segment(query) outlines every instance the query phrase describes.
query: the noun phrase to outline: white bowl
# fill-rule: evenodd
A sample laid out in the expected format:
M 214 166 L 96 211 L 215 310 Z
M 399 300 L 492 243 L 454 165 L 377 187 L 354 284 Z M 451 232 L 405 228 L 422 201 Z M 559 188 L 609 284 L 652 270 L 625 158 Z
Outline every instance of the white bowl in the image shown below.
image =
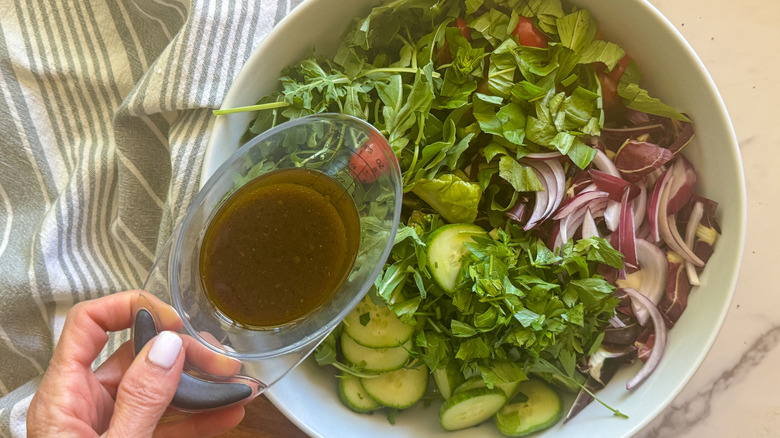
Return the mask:
M 663 410 L 684 387 L 704 359 L 716 337 L 728 310 L 735 286 L 744 244 L 746 208 L 744 178 L 736 138 L 724 105 L 711 78 L 695 53 L 681 35 L 651 4 L 643 0 L 575 0 L 575 4 L 589 9 L 599 22 L 604 34 L 622 46 L 638 63 L 644 74 L 643 86 L 668 103 L 682 109 L 694 119 L 697 134 L 694 141 L 684 152 L 701 174 L 697 192 L 720 203 L 719 218 L 723 233 L 701 279 L 702 285 L 691 292 L 687 310 L 670 333 L 666 355 L 649 380 L 630 391 L 625 391 L 625 382 L 637 371 L 639 364 L 622 370 L 598 396 L 627 415 L 628 419 L 617 418 L 597 403 L 593 403 L 566 425 L 559 424 L 541 434 L 545 437 L 580 436 L 620 437 L 633 435 Z M 397 415 L 395 425 L 390 425 L 384 414 L 362 415 L 351 412 L 339 402 L 333 368 L 320 368 L 311 360 L 307 360 L 266 392 L 273 403 L 310 436 L 333 437 L 497 437 L 501 436 L 489 421 L 480 427 L 454 432 L 443 432 L 438 423 L 438 402 L 426 407 L 420 404 Z M 250 105 L 274 89 L 282 69 L 307 55 L 313 46 L 322 54 L 332 53 L 342 32 L 353 17 L 364 15 L 374 2 L 364 0 L 310 0 L 302 4 L 280 23 L 254 52 L 232 86 L 223 104 L 224 108 Z M 205 156 L 201 180 L 205 180 L 233 151 L 254 115 L 238 114 L 217 119 Z

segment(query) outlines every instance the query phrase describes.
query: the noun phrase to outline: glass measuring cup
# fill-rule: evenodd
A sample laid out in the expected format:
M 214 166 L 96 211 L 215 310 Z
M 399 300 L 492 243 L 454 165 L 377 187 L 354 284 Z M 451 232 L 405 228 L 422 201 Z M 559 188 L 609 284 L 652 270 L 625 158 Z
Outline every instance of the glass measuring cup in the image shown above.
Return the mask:
M 234 376 L 216 376 L 189 360 L 172 405 L 184 410 L 195 411 L 213 409 L 240 402 L 257 395 L 282 377 L 313 351 L 370 289 L 392 247 L 400 215 L 402 194 L 401 173 L 395 154 L 381 135 L 370 125 L 356 118 L 337 114 L 324 114 L 305 117 L 282 124 L 249 141 L 224 163 L 205 184 L 159 255 L 143 287 L 171 305 L 181 318 L 180 333 L 192 339 L 195 346 L 240 362 L 240 373 Z M 226 319 L 206 295 L 199 271 L 200 250 L 204 233 L 215 213 L 230 194 L 247 182 L 273 171 L 292 168 L 306 168 L 326 175 L 338 182 L 354 203 L 360 220 L 360 241 L 355 261 L 344 282 L 324 303 L 303 317 L 289 323 L 272 327 L 246 327 Z M 149 303 L 139 297 L 133 332 L 136 353 L 161 329 L 160 321 Z M 262 293 L 262 285 L 258 285 L 258 293 Z

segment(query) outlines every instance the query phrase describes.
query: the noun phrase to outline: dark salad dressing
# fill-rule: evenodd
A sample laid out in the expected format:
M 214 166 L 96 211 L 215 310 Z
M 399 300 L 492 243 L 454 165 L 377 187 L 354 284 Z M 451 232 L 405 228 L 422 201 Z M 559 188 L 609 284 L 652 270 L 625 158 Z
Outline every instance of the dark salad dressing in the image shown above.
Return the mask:
M 236 324 L 251 327 L 275 327 L 302 318 L 324 303 L 341 285 L 350 271 L 357 253 L 360 237 L 360 222 L 353 200 L 338 182 L 317 171 L 306 169 L 282 169 L 258 177 L 241 187 L 226 199 L 210 221 L 202 240 L 199 263 L 201 281 L 208 298 L 225 318 Z

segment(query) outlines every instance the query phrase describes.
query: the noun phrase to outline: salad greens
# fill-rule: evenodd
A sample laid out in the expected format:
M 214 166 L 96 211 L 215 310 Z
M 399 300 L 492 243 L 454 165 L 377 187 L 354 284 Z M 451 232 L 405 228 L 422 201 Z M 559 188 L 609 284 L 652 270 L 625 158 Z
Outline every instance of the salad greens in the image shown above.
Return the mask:
M 284 72 L 281 90 L 262 98 L 253 109 L 262 109 L 246 135 L 254 136 L 285 120 L 321 112 L 340 112 L 370 121 L 388 140 L 398 156 L 404 176 L 405 192 L 412 191 L 421 180 L 434 181 L 465 167 L 478 155 L 486 161 L 480 167 L 482 192 L 497 179 L 505 181 L 516 191 L 535 191 L 542 187 L 531 167 L 515 161 L 531 153 L 558 151 L 580 168 L 588 166 L 596 152 L 582 140 L 599 133 L 605 121 L 600 82 L 593 63 L 601 63 L 609 71 L 626 55 L 618 45 L 597 38 L 597 21 L 584 9 L 566 14 L 561 1 L 493 0 L 461 2 L 452 0 L 396 0 L 375 8 L 346 34 L 333 60 L 311 57 Z M 630 107 L 685 119 L 683 115 L 652 98 L 637 85 L 640 77 L 632 67 L 621 81 L 619 91 Z M 558 39 L 544 49 L 521 46 L 511 35 L 520 17 L 537 17 L 539 28 Z M 486 215 L 500 217 L 510 200 L 493 192 L 499 184 L 487 194 Z M 448 197 L 441 187 L 448 186 L 473 192 L 475 188 L 438 181 L 434 189 L 420 189 L 428 198 L 440 201 Z M 469 33 L 449 24 L 462 16 Z M 453 215 L 458 220 L 470 220 L 474 210 Z
M 541 241 L 514 225 L 495 230 L 492 237 L 475 237 L 465 245 L 471 251 L 462 268 L 463 279 L 452 294 L 446 294 L 431 284 L 424 242 L 429 234 L 442 224 L 433 215 L 411 219 L 411 224 L 402 229 L 384 274 L 377 282 L 377 293 L 402 319 L 418 325 L 417 343 L 422 349 L 421 358 L 431 370 L 444 366 L 451 360 L 459 360 L 466 375 L 481 375 L 487 384 L 523 380 L 527 371 L 538 371 L 576 382 L 580 380 L 574 367 L 578 358 L 598 349 L 601 339 L 601 329 L 612 316 L 618 301 L 613 294 L 615 288 L 595 272 L 600 262 L 616 267 L 622 266 L 622 257 L 601 237 L 568 242 L 560 253 L 554 253 Z
M 634 251 L 641 221 L 629 206 L 637 195 L 651 189 L 666 163 L 656 159 L 652 172 L 640 182 L 628 183 L 616 169 L 608 182 L 618 189 L 599 187 L 583 190 L 593 163 L 605 172 L 613 168 L 600 137 L 607 131 L 612 142 L 640 141 L 652 141 L 651 133 L 665 132 L 657 149 L 678 152 L 694 135 L 688 118 L 640 88 L 640 70 L 619 46 L 604 39 L 589 11 L 568 6 L 560 0 L 391 0 L 373 8 L 369 15 L 353 22 L 333 58 L 311 56 L 283 72 L 280 89 L 241 111 L 261 110 L 245 135 L 248 139 L 284 121 L 321 112 L 339 112 L 369 121 L 384 135 L 399 161 L 403 177 L 404 211 L 392 253 L 369 296 L 393 311 L 401 321 L 416 327 L 410 358 L 416 366 L 423 362 L 430 371 L 455 368 L 463 378 L 479 376 L 487 386 L 524 380 L 533 375 L 575 392 L 582 389 L 589 398 L 598 387 L 582 368 L 603 345 L 606 326 L 634 317 L 616 293 L 615 274 L 629 268 L 619 250 Z M 468 241 L 454 290 L 445 290 L 432 273 L 440 261 L 429 259 L 430 238 L 445 224 L 477 224 L 487 232 Z M 321 345 L 315 354 L 317 361 L 366 379 L 375 374 L 339 360 L 336 334 Z M 568 207 L 567 214 L 552 218 L 564 196 L 569 200 L 592 191 Z M 620 239 L 599 237 L 599 229 L 615 232 L 620 222 Z M 643 169 L 644 164 L 627 151 L 629 163 Z M 556 162 L 548 167 L 528 162 L 550 158 Z M 585 215 L 593 225 L 579 233 Z M 532 208 L 536 219 L 522 227 Z M 619 211 L 621 217 L 604 220 L 610 212 Z M 360 315 L 360 324 L 367 325 L 370 314 Z M 535 32 L 532 39 L 523 39 L 528 28 Z M 551 193 L 548 205 L 540 198 Z

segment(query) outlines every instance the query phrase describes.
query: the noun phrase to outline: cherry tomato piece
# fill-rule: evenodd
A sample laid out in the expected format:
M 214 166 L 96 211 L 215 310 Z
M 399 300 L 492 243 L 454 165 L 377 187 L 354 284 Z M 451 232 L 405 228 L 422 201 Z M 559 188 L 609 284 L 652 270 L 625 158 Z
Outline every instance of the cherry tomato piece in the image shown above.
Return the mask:
M 518 23 L 515 29 L 512 33 L 513 35 L 517 36 L 519 44 L 523 46 L 542 48 L 547 48 L 548 46 L 549 38 L 534 25 L 531 18 L 520 16 Z
M 460 28 L 461 34 L 462 36 L 468 40 L 472 39 L 471 38 L 471 30 L 464 19 L 460 17 L 458 17 L 450 24 Z
M 382 175 L 389 171 L 389 167 L 384 150 L 391 150 L 386 140 L 379 134 L 375 132 L 371 132 L 370 137 L 363 145 L 359 147 L 349 161 L 349 171 L 353 178 L 365 184 L 369 184 L 374 182 Z
M 604 64 L 599 64 L 596 68 L 597 75 L 601 83 L 604 110 L 609 112 L 620 108 L 622 104 L 621 100 L 617 93 L 617 88 L 621 78 L 630 60 L 627 54 L 619 62 L 611 71 L 607 72 Z

